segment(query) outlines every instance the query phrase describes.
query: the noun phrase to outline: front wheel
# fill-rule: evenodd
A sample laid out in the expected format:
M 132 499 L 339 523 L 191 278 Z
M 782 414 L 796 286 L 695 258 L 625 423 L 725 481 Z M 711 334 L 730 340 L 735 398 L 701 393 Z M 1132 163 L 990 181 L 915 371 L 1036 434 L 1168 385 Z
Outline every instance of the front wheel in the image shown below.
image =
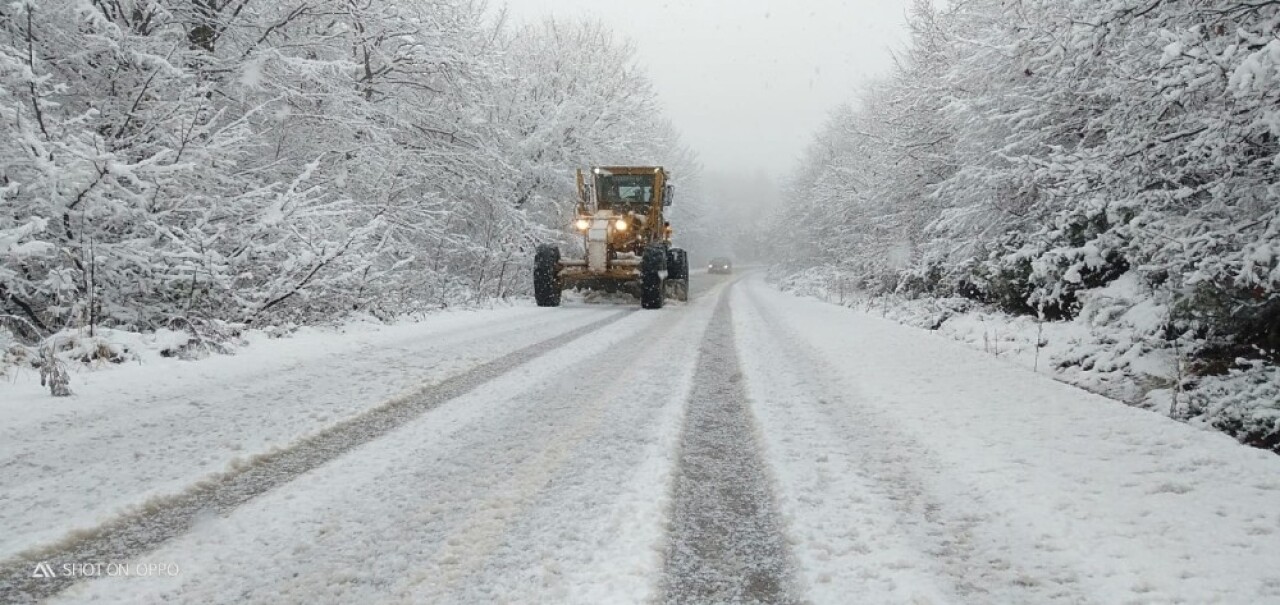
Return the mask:
M 645 309 L 659 309 L 663 307 L 664 293 L 663 273 L 667 270 L 665 249 L 660 246 L 650 246 L 644 250 L 641 262 L 641 273 L 640 296 L 641 307 Z
M 560 305 L 561 299 L 562 284 L 558 274 L 560 255 L 558 247 L 546 244 L 538 246 L 535 255 L 533 283 L 536 303 L 540 307 L 556 307 Z

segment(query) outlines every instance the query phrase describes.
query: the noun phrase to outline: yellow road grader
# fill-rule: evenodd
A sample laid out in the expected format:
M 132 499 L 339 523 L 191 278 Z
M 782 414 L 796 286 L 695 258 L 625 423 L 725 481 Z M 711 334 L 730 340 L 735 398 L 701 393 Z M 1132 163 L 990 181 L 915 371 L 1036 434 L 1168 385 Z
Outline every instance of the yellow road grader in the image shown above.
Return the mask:
M 534 289 L 537 305 L 547 307 L 559 306 L 563 289 L 611 292 L 628 292 L 639 298 L 642 308 L 651 309 L 661 308 L 665 299 L 688 300 L 688 259 L 684 250 L 671 246 L 671 228 L 663 213 L 672 204 L 673 192 L 669 174 L 661 167 L 628 167 L 610 166 L 577 172 L 578 205 L 573 227 L 582 237 L 584 258 L 562 259 L 559 247 L 552 244 L 539 245 L 535 254 Z

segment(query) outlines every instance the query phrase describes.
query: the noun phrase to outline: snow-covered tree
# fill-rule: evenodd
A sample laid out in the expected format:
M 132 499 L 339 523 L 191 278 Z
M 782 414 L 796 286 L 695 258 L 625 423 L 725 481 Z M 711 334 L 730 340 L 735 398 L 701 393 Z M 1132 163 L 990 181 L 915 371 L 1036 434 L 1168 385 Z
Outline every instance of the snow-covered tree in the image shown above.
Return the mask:
M 673 163 L 678 176 L 691 176 L 695 164 L 661 116 L 646 75 L 636 67 L 631 48 L 599 24 L 554 22 L 516 29 L 494 20 L 483 3 L 470 0 L 304 0 L 270 3 L 251 0 L 23 0 L 0 7 L 0 197 L 0 318 L 10 334 L 32 343 L 66 329 L 175 327 L 197 333 L 223 325 L 320 321 L 355 310 L 385 315 L 526 290 L 531 242 L 554 236 L 572 202 L 572 168 L 591 163 L 630 162 Z
M 854 106 L 835 112 L 790 185 L 794 222 L 807 230 L 804 243 L 794 247 L 787 267 L 848 279 L 875 293 L 969 297 L 1011 311 L 1054 319 L 1074 317 L 1085 294 L 1126 275 L 1138 278 L 1151 304 L 1168 315 L 1148 337 L 1177 340 L 1200 374 L 1223 373 L 1241 358 L 1280 360 L 1280 132 L 1280 4 L 1240 0 L 1168 2 L 1121 0 L 1090 2 L 972 0 L 939 7 L 922 0 L 912 9 L 912 46 L 885 80 L 870 87 Z

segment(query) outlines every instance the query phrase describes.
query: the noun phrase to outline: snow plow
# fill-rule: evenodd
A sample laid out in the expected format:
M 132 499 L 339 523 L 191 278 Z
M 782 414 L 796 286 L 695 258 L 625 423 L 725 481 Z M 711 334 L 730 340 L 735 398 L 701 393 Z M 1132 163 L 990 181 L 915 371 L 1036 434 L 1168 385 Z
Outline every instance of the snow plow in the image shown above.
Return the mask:
M 663 213 L 672 204 L 673 190 L 669 175 L 662 167 L 615 167 L 579 170 L 577 174 L 578 206 L 572 228 L 582 236 L 583 258 L 563 258 L 558 245 L 542 244 L 536 250 L 534 268 L 534 291 L 537 304 L 544 307 L 559 306 L 563 290 L 574 290 L 630 293 L 639 299 L 642 308 L 659 309 L 667 298 L 683 301 L 688 297 L 688 259 L 684 250 L 670 246 L 672 230 Z

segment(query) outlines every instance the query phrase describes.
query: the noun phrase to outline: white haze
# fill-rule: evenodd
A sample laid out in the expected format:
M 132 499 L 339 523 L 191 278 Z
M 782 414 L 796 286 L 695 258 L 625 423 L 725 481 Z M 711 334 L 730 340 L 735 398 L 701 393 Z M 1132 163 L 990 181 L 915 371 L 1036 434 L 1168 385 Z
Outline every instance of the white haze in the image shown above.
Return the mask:
M 860 83 L 886 72 L 892 66 L 892 50 L 906 38 L 904 21 L 909 0 L 697 0 L 682 2 L 637 2 L 633 0 L 516 0 L 509 3 L 510 17 L 517 22 L 545 17 L 598 19 L 636 43 L 639 62 L 648 72 L 672 122 L 709 171 L 755 177 L 759 172 L 778 180 L 788 175 L 831 109 L 850 99 Z

